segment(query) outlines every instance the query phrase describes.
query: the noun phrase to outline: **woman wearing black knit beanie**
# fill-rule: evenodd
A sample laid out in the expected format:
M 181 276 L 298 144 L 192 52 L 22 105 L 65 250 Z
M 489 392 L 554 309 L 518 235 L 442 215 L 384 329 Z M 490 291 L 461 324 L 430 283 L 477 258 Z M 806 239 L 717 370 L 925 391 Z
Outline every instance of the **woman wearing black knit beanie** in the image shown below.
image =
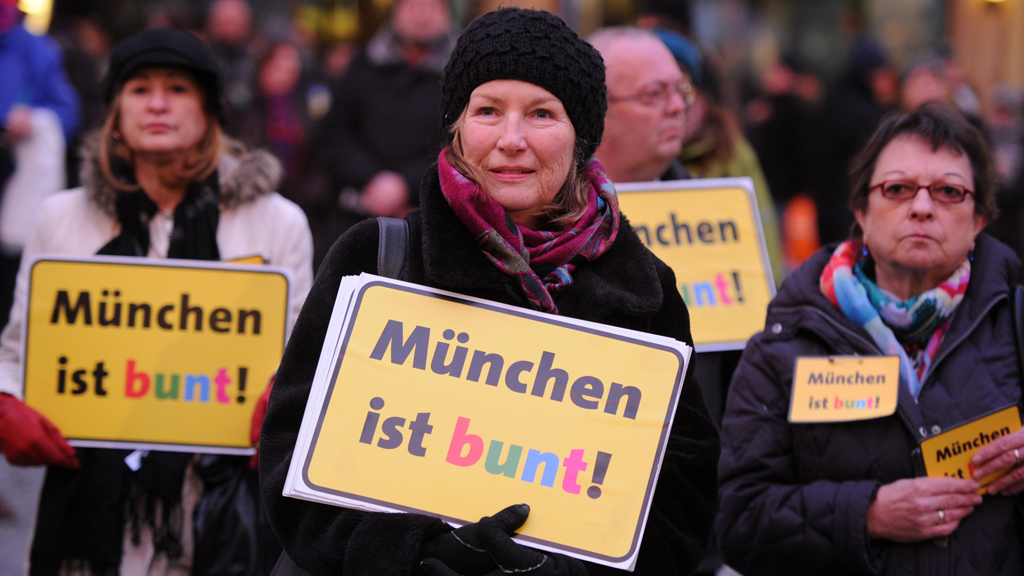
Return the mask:
M 593 154 L 601 140 L 607 101 L 602 57 L 555 16 L 545 12 L 510 8 L 488 13 L 470 24 L 459 40 L 444 75 L 442 109 L 448 143 L 422 181 L 420 208 L 406 216 L 409 230 L 402 280 L 540 311 L 668 336 L 691 344 L 688 315 L 671 270 L 648 251 L 619 210 L 614 188 Z M 282 497 L 282 491 L 341 278 L 366 272 L 377 274 L 380 230 L 377 220 L 367 220 L 341 236 L 325 259 L 294 330 L 276 379 L 261 437 L 261 488 L 274 528 L 293 564 L 313 574 L 467 576 L 513 573 L 535 576 L 610 574 L 617 570 L 522 546 L 510 538 L 526 520 L 530 507 L 516 504 L 456 530 L 440 519 L 414 514 L 368 513 Z M 711 528 L 716 499 L 719 440 L 690 369 L 686 377 L 635 568 L 637 574 L 689 574 L 698 566 Z M 450 486 L 454 498 L 462 487 Z

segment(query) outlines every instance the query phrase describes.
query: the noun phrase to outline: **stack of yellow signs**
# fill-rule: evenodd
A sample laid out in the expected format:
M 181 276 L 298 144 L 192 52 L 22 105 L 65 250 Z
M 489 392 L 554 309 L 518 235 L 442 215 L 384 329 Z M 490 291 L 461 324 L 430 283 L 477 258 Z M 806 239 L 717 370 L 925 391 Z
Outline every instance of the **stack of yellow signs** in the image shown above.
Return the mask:
M 530 504 L 530 517 L 516 538 L 523 544 L 629 570 L 636 559 L 692 348 L 673 339 L 550 315 L 369 275 L 344 278 L 335 305 L 284 491 L 286 496 L 371 511 L 408 512 L 433 515 L 460 526 L 514 504 Z

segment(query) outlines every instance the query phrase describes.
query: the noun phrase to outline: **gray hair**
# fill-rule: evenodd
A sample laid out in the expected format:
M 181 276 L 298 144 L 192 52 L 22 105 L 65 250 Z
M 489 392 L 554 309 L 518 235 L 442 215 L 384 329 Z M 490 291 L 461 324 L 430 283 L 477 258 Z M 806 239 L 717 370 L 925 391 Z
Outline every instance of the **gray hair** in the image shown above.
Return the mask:
M 608 52 L 612 44 L 616 41 L 622 39 L 631 39 L 635 40 L 646 39 L 661 43 L 661 39 L 651 31 L 637 27 L 629 26 L 613 26 L 599 29 L 590 35 L 587 40 L 591 45 L 601 53 L 603 58 Z

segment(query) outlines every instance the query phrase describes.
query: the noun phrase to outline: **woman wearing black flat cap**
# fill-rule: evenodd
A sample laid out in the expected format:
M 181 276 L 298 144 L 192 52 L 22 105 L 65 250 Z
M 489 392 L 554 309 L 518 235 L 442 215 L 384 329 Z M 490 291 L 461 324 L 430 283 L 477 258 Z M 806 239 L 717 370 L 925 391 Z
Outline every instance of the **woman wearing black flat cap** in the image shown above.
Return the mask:
M 689 319 L 671 270 L 646 249 L 619 210 L 614 188 L 593 154 L 600 141 L 607 104 L 603 62 L 597 51 L 581 40 L 559 18 L 545 12 L 509 8 L 486 14 L 471 24 L 459 40 L 444 75 L 442 109 L 449 142 L 421 183 L 420 208 L 408 214 L 409 238 L 402 280 L 540 311 L 673 337 L 690 344 Z M 530 508 L 516 505 L 457 530 L 436 518 L 413 514 L 368 513 L 282 497 L 283 487 L 341 277 L 377 271 L 378 223 L 370 219 L 352 228 L 337 241 L 322 265 L 281 364 L 261 436 L 261 488 L 275 532 L 294 563 L 313 574 L 376 575 L 466 575 L 516 573 L 537 576 L 609 574 L 617 570 L 521 546 L 508 537 L 526 520 Z M 704 551 L 714 511 L 719 443 L 691 370 L 686 379 L 636 565 L 636 574 L 688 574 L 695 569 Z M 454 498 L 460 487 L 450 486 Z
M 29 263 L 33 254 L 99 255 L 220 261 L 260 256 L 265 262 L 292 270 L 291 318 L 296 315 L 312 282 L 312 238 L 302 210 L 272 190 L 281 174 L 280 164 L 265 152 L 247 152 L 222 136 L 221 78 L 208 47 L 193 36 L 168 29 L 149 29 L 114 46 L 104 84 L 108 112 L 103 128 L 85 152 L 83 186 L 47 198 L 26 248 L 10 320 L 0 339 L 0 450 L 15 465 L 50 465 L 42 494 L 31 558 L 31 574 L 189 574 L 192 567 L 192 511 L 203 488 L 188 454 L 150 452 L 131 470 L 126 463 L 127 450 L 73 449 L 47 419 L 22 403 L 23 387 L 19 365 Z

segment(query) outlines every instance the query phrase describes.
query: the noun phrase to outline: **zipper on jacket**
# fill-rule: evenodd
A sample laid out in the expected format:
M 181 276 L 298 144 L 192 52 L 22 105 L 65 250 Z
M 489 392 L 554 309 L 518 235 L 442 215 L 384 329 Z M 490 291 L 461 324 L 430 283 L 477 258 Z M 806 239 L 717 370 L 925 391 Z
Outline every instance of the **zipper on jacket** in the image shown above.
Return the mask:
M 962 333 L 960 337 L 944 350 L 942 354 L 938 355 L 934 360 L 932 364 L 931 369 L 921 384 L 921 390 L 923 390 L 926 384 L 931 378 L 933 374 L 937 372 L 937 368 L 944 359 L 971 334 L 986 317 L 989 312 L 998 304 L 1004 300 L 1009 300 L 1008 294 L 1002 294 L 988 304 L 976 318 L 969 328 Z

